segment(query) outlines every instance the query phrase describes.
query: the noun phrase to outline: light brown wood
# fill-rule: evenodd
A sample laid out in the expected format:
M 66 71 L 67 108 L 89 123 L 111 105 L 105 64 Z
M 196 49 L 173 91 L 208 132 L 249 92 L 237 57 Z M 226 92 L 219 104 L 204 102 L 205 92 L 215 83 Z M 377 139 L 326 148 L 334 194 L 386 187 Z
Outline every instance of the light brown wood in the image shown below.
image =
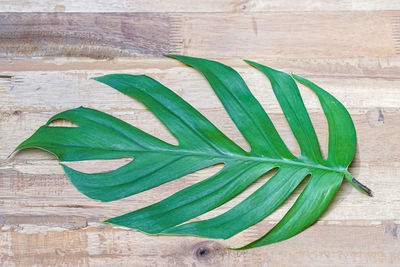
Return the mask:
M 396 225 L 391 222 L 387 222 L 383 225 L 350 226 L 345 224 L 327 225 L 316 225 L 300 236 L 294 238 L 287 242 L 270 245 L 268 249 L 260 248 L 248 251 L 232 251 L 224 247 L 235 245 L 247 237 L 238 238 L 232 242 L 219 240 L 211 241 L 203 238 L 189 237 L 178 237 L 148 236 L 144 234 L 127 230 L 107 227 L 97 224 L 71 231 L 67 228 L 51 226 L 51 220 L 39 230 L 35 225 L 36 231 L 32 231 L 29 224 L 18 226 L 12 231 L 4 231 L 0 233 L 0 251 L 2 251 L 2 263 L 6 265 L 29 266 L 33 263 L 44 266 L 155 266 L 295 266 L 347 266 L 352 265 L 363 266 L 367 265 L 376 266 L 396 266 L 400 259 Z M 251 237 L 259 233 L 253 233 Z
M 68 181 L 57 162 L 53 160 L 27 160 L 16 163 L 2 162 L 0 171 L 3 181 L 3 187 L 0 191 L 4 197 L 1 210 L 5 214 L 20 214 L 25 215 L 29 214 L 42 215 L 78 215 L 83 211 L 87 217 L 105 219 L 126 213 L 161 200 L 184 188 L 202 180 L 208 177 L 219 169 L 215 167 L 199 171 L 173 182 L 168 183 L 156 188 L 122 200 L 104 203 L 89 199 L 77 191 Z M 355 225 L 359 224 L 358 220 L 371 220 L 380 225 L 385 220 L 398 220 L 400 212 L 399 181 L 392 178 L 399 175 L 399 163 L 378 163 L 374 162 L 362 163 L 358 159 L 350 170 L 362 182 L 369 185 L 374 191 L 374 198 L 367 198 L 345 182 L 328 211 L 319 221 L 354 220 Z M 231 208 L 253 192 L 268 179 L 264 176 L 236 198 L 213 211 L 198 217 L 198 219 L 210 218 L 226 211 Z M 89 162 L 85 164 L 66 164 L 82 171 L 93 172 L 111 170 L 124 164 L 109 163 L 107 167 Z M 302 189 L 298 189 L 283 206 L 266 219 L 268 221 L 277 222 L 294 202 Z M 11 210 L 18 204 L 18 211 Z
M 400 218 L 400 72 L 399 42 L 400 26 L 398 1 L 218 1 L 163 1 L 155 3 L 146 1 L 86 1 L 84 5 L 76 1 L 29 0 L 25 1 L 0 1 L 0 77 L 0 266 L 309 266 L 398 266 L 400 262 L 399 228 Z M 357 153 L 350 169 L 354 176 L 373 190 L 374 197 L 370 198 L 357 191 L 345 181 L 333 202 L 317 223 L 298 236 L 281 243 L 246 251 L 233 251 L 225 248 L 244 245 L 267 232 L 288 210 L 304 187 L 304 182 L 283 205 L 266 219 L 228 240 L 212 240 L 193 237 L 149 236 L 134 230 L 103 224 L 103 220 L 149 205 L 205 178 L 219 170 L 221 165 L 210 167 L 148 191 L 118 201 L 103 203 L 92 200 L 79 193 L 66 178 L 54 156 L 39 150 L 26 150 L 8 158 L 13 149 L 57 112 L 82 105 L 101 110 L 124 120 L 167 142 L 177 143 L 171 134 L 141 103 L 89 78 L 110 73 L 146 74 L 166 85 L 190 103 L 243 148 L 248 149 L 247 144 L 202 76 L 194 70 L 174 60 L 161 57 L 165 53 L 177 53 L 216 59 L 237 69 L 270 116 L 284 140 L 295 154 L 300 152 L 266 77 L 240 60 L 245 58 L 311 79 L 339 99 L 349 111 L 356 126 L 358 141 Z M 327 124 L 317 98 L 302 85 L 300 90 L 316 130 L 324 155 L 327 151 Z M 112 170 L 131 161 L 124 159 L 67 164 L 81 171 L 92 172 Z M 262 185 L 269 178 L 270 173 L 258 180 L 235 199 L 193 220 L 210 218 L 228 210 Z M 54 125 L 73 126 L 67 121 L 56 121 Z M 132 12 L 102 14 L 100 12 Z M 60 12 L 38 14 L 33 12 Z
M 0 195 L 5 196 L 0 207 L 4 231 L 17 243 L 27 238 L 45 242 L 43 250 L 52 249 L 79 236 L 86 235 L 86 226 L 158 201 L 216 172 L 219 167 L 209 168 L 173 182 L 129 198 L 109 203 L 102 203 L 88 199 L 77 191 L 68 181 L 54 157 L 38 150 L 23 151 L 10 160 L 5 159 L 17 144 L 32 133 L 52 115 L 59 111 L 81 105 L 97 108 L 120 118 L 166 141 L 175 142 L 173 138 L 154 116 L 138 102 L 88 78 L 112 72 L 145 73 L 157 79 L 174 90 L 197 108 L 232 139 L 245 148 L 247 144 L 240 135 L 205 80 L 195 71 L 173 60 L 132 60 L 123 59 L 107 62 L 88 60 L 63 61 L 56 63 L 50 60 L 10 61 L 2 65 L 1 92 L 1 118 L 0 155 L 4 160 L 0 162 L 0 176 L 2 180 Z M 345 182 L 329 209 L 319 221 L 317 225 L 326 225 L 338 231 L 360 231 L 366 227 L 367 231 L 379 237 L 375 229 L 389 229 L 393 239 L 388 239 L 383 230 L 380 242 L 397 242 L 397 226 L 400 216 L 400 152 L 398 133 L 400 129 L 398 122 L 400 94 L 397 76 L 399 65 L 397 60 L 351 59 L 323 59 L 315 61 L 304 60 L 294 61 L 266 60 L 265 64 L 295 72 L 310 78 L 331 92 L 344 103 L 351 113 L 357 129 L 359 146 L 351 171 L 361 181 L 374 189 L 375 198 L 369 198 L 361 194 Z M 298 153 L 298 148 L 265 77 L 239 60 L 221 60 L 236 68 L 243 76 L 256 96 L 268 111 L 282 136 L 291 149 Z M 115 260 L 116 255 L 95 257 L 85 254 L 84 258 L 75 254 L 59 259 L 61 251 L 57 250 L 49 257 L 22 257 L 21 262 L 75 262 L 82 265 L 104 262 L 122 264 L 134 260 L 143 265 L 148 264 L 141 254 L 119 257 Z M 244 243 L 256 235 L 263 233 L 281 218 L 295 200 L 302 189 L 298 189 L 282 207 L 262 222 L 229 241 L 231 245 Z M 302 86 L 301 90 L 325 153 L 327 146 L 327 126 L 315 96 Z M 111 170 L 127 163 L 129 159 L 118 161 L 78 164 L 68 163 L 79 170 L 90 172 Z M 232 201 L 196 219 L 205 219 L 218 215 L 232 207 L 258 188 L 268 177 L 264 177 Z M 240 260 L 249 265 L 259 263 L 257 253 L 264 254 L 268 249 L 235 254 L 224 250 L 228 261 Z M 179 240 L 183 251 L 202 244 L 203 239 L 181 237 L 172 241 Z M 350 252 L 340 264 L 351 262 L 370 263 L 378 258 L 374 256 L 361 258 L 361 253 L 354 257 Z M 326 244 L 325 238 L 330 239 L 322 228 L 316 247 L 326 246 L 328 255 L 337 255 L 334 249 Z M 52 243 L 44 233 L 61 231 L 58 243 Z M 271 256 L 271 264 L 288 251 L 278 244 L 278 256 Z M 392 253 L 387 255 L 380 263 L 395 264 Z M 186 265 L 193 260 L 202 265 L 201 259 L 182 256 Z M 95 245 L 91 242 L 83 244 L 89 252 Z M 301 258 L 306 265 L 312 254 L 310 249 L 310 255 Z M 165 262 L 156 257 L 151 259 L 161 265 Z M 111 233 L 108 238 L 114 238 L 114 229 L 107 227 Z M 325 260 L 317 253 L 316 257 L 321 263 Z M 211 263 L 217 265 L 219 260 L 217 256 Z M 300 236 L 301 242 L 306 242 L 308 238 Z M 17 259 L 10 257 L 9 261 L 19 263 Z M 124 235 L 132 236 L 132 233 L 123 231 Z M 183 246 L 188 242 L 192 242 L 189 248 Z M 387 149 L 380 149 L 383 142 Z M 157 238 L 155 246 L 161 246 Z M 387 253 L 380 249 L 377 253 Z M 29 246 L 36 243 L 29 241 Z M 149 249 L 157 249 L 150 245 Z M 173 259 L 171 255 L 166 261 Z M 163 253 L 170 253 L 162 249 Z
M 183 1 L 179 0 L 161 1 L 155 2 L 143 0 L 128 0 L 124 1 L 112 0 L 91 0 L 85 1 L 85 5 L 78 1 L 70 0 L 59 0 L 55 1 L 43 0 L 14 0 L 16 1 L 0 0 L 1 11 L 6 12 L 203 12 L 248 12 L 271 11 L 303 11 L 332 10 L 396 10 L 400 8 L 400 3 L 395 0 L 384 0 L 380 1 L 370 0 L 341 0 L 333 1 L 325 0 L 303 1 L 290 0 L 286 1 L 272 0 L 267 0 L 263 1 L 257 0 L 196 0 L 187 0 Z
M 130 13 L 82 14 L 75 13 L 71 14 L 53 13 L 1 13 L 0 18 L 2 25 L 0 32 L 2 36 L 0 43 L 0 53 L 1 57 L 20 56 L 67 56 L 101 58 L 110 58 L 118 56 L 152 56 L 159 57 L 166 53 L 179 53 L 175 34 L 177 25 L 173 15 L 161 13 L 142 13 L 134 14 Z
M 58 111 L 62 109 L 76 107 L 83 105 L 105 110 L 109 109 L 118 110 L 145 109 L 141 103 L 89 78 L 106 74 L 115 73 L 145 74 L 151 76 L 176 92 L 195 107 L 207 109 L 223 108 L 206 81 L 198 72 L 177 61 L 170 59 L 145 60 L 141 59 L 110 60 L 106 63 L 91 60 L 66 62 L 62 60 L 56 63 L 51 63 L 47 60 L 23 61 L 0 61 L 0 70 L 2 74 L 0 78 L 0 85 L 3 89 L 0 93 L 0 111 L 10 111 L 17 108 L 20 112 L 26 109 L 38 111 Z M 361 59 L 338 59 L 302 60 L 259 59 L 259 62 L 288 72 L 292 72 L 309 78 L 333 94 L 349 109 L 353 112 L 364 113 L 374 108 L 384 108 L 395 109 L 399 107 L 399 91 L 400 81 L 397 74 L 400 70 L 400 59 L 385 59 L 363 58 Z M 243 75 L 245 80 L 254 94 L 264 106 L 268 112 L 279 113 L 280 108 L 273 94 L 267 78 L 258 71 L 240 60 L 222 60 L 220 61 L 234 67 Z M 313 93 L 301 86 L 301 92 L 304 96 L 307 106 L 311 111 L 322 110 Z M 385 94 L 377 97 L 384 88 Z
M 392 57 L 398 54 L 400 46 L 397 38 L 400 29 L 399 20 L 400 13 L 396 11 L 322 11 L 318 12 L 280 12 L 249 13 L 243 14 L 227 13 L 223 15 L 219 13 L 109 13 L 105 14 L 87 13 L 0 13 L 1 26 L 0 31 L 0 57 L 25 57 L 64 56 L 102 58 L 127 57 L 159 57 L 164 54 L 175 53 L 196 56 L 226 58 L 239 58 L 245 56 L 249 58 L 315 58 L 326 57 L 330 58 L 383 57 Z

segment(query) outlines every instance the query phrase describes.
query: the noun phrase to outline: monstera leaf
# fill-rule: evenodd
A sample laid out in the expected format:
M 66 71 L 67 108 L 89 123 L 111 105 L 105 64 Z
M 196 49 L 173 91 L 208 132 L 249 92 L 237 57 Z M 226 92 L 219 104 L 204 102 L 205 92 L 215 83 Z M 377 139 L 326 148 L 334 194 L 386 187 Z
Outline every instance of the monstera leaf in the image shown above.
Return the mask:
M 90 198 L 102 201 L 113 201 L 150 189 L 201 169 L 221 162 L 225 165 L 217 174 L 178 192 L 157 203 L 121 216 L 109 219 L 107 223 L 124 226 L 152 234 L 193 235 L 214 238 L 227 239 L 266 217 L 280 205 L 307 176 L 311 176 L 305 188 L 291 208 L 277 225 L 262 237 L 240 249 L 253 248 L 287 239 L 301 232 L 317 220 L 327 207 L 342 183 L 343 177 L 364 193 L 370 194 L 370 190 L 355 180 L 347 170 L 354 156 L 356 145 L 356 136 L 352 120 L 344 106 L 328 93 L 313 83 L 299 76 L 293 75 L 294 79 L 310 88 L 319 98 L 329 126 L 329 153 L 326 160 L 322 157 L 315 132 L 295 82 L 290 75 L 250 61 L 245 61 L 268 76 L 278 101 L 301 150 L 301 155 L 297 158 L 290 152 L 280 137 L 270 119 L 238 73 L 230 67 L 214 61 L 175 55 L 168 55 L 198 70 L 205 76 L 229 115 L 251 147 L 250 153 L 245 151 L 227 137 L 194 108 L 169 89 L 147 76 L 119 74 L 102 76 L 94 79 L 142 102 L 167 128 L 177 139 L 180 145 L 172 145 L 156 138 L 127 123 L 100 111 L 81 107 L 62 112 L 52 117 L 47 124 L 41 127 L 29 138 L 18 146 L 16 150 L 35 147 L 51 152 L 62 161 L 74 161 L 133 157 L 133 161 L 113 171 L 93 174 L 82 173 L 62 164 L 67 176 L 78 190 Z M 185 222 L 217 207 L 233 198 L 264 174 L 274 168 L 278 168 L 277 173 L 255 192 L 232 209 L 214 218 L 187 223 Z M 57 118 L 74 122 L 79 127 L 50 127 L 49 123 Z

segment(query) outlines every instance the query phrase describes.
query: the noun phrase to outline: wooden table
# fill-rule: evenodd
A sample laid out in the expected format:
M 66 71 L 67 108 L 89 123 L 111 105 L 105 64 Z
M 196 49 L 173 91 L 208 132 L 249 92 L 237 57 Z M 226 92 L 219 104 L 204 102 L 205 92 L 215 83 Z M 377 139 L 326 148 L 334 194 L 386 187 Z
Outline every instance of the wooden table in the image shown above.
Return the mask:
M 141 0 L 119 1 L 96 1 L 0 0 L 0 71 L 0 266 L 278 266 L 400 266 L 399 224 L 400 218 L 400 4 L 397 0 L 380 1 L 366 0 L 266 1 L 178 0 L 154 2 Z M 118 201 L 102 203 L 90 199 L 81 194 L 71 185 L 53 156 L 38 150 L 26 150 L 9 159 L 7 157 L 19 143 L 28 137 L 52 115 L 63 110 L 83 105 L 112 114 L 168 142 L 176 142 L 158 120 L 138 102 L 89 78 L 109 73 L 146 74 L 162 82 L 202 112 L 225 133 L 244 148 L 248 146 L 229 118 L 204 78 L 194 70 L 163 56 L 167 52 L 216 59 L 237 69 L 273 120 L 286 143 L 297 154 L 299 150 L 266 78 L 240 59 L 250 59 L 275 68 L 307 77 L 329 91 L 343 103 L 352 115 L 358 135 L 358 149 L 350 172 L 374 191 L 373 199 L 363 195 L 345 182 L 327 212 L 310 229 L 287 241 L 247 251 L 228 251 L 224 246 L 240 246 L 262 235 L 280 219 L 299 195 L 300 189 L 278 210 L 265 220 L 226 241 L 192 237 L 150 236 L 136 231 L 103 224 L 102 220 L 151 204 L 216 172 L 221 166 L 205 169 L 155 189 Z M 316 97 L 305 88 L 300 87 L 325 155 L 327 150 L 327 125 Z M 127 159 L 69 164 L 78 170 L 90 172 L 111 170 L 126 163 Z M 227 210 L 262 185 L 268 177 L 263 177 L 241 195 L 214 211 L 201 215 L 199 219 L 209 218 Z M 57 125 L 73 126 L 68 122 L 59 121 Z

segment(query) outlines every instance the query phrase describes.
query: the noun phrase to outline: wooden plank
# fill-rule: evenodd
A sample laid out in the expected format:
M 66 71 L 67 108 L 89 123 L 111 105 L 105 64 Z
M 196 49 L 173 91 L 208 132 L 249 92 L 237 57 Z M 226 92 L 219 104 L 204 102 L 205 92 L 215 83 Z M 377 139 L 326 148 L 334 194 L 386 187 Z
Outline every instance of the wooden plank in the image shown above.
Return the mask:
M 178 191 L 204 179 L 213 174 L 223 166 L 218 166 L 202 170 L 145 192 L 117 201 L 103 203 L 88 198 L 77 191 L 64 175 L 57 161 L 53 160 L 20 160 L 18 161 L 2 161 L 0 167 L 0 174 L 2 178 L 0 211 L 2 215 L 43 215 L 82 216 L 88 218 L 94 218 L 98 221 L 127 213 L 154 203 L 163 199 Z M 384 220 L 400 220 L 400 162 L 361 162 L 358 158 L 351 168 L 352 173 L 361 181 L 371 187 L 374 193 L 374 198 L 368 197 L 355 189 L 348 183 L 344 182 L 335 199 L 326 213 L 318 220 L 323 221 L 352 220 L 356 221 L 361 220 L 376 221 L 380 222 Z M 197 219 L 207 219 L 223 213 L 237 204 L 266 182 L 268 174 L 255 183 L 234 199 L 214 210 L 197 217 Z M 81 171 L 90 172 L 111 170 L 116 167 L 116 162 L 110 163 L 97 161 L 96 163 L 92 162 L 66 164 Z M 266 219 L 268 221 L 277 222 L 293 204 L 303 187 L 297 189 L 283 205 Z M 118 166 L 123 165 L 119 161 Z
M 302 75 L 325 76 L 330 76 L 338 78 L 372 78 L 393 80 L 397 80 L 400 69 L 400 57 L 394 57 L 387 58 L 371 57 L 349 58 L 325 58 L 303 59 L 258 57 L 258 62 L 281 70 L 295 72 Z M 84 58 L 59 57 L 55 58 L 44 58 L 8 59 L 0 58 L 0 71 L 4 77 L 10 72 L 45 71 L 113 71 L 113 72 L 121 70 L 126 71 L 146 71 L 146 74 L 156 73 L 184 66 L 176 60 L 167 57 L 157 58 L 117 58 L 110 60 L 99 60 Z M 216 60 L 233 67 L 239 70 L 249 68 L 249 65 L 242 61 L 242 59 L 231 59 L 208 56 L 207 58 Z M 174 75 L 179 75 L 182 68 Z
M 0 53 L 1 57 L 24 56 L 67 56 L 99 58 L 110 58 L 118 56 L 151 56 L 158 57 L 166 53 L 174 53 L 178 52 L 174 37 L 177 25 L 173 15 L 158 13 L 142 13 L 138 14 L 120 13 L 96 14 L 92 13 L 82 14 L 40 13 L 0 13 L 0 20 Z
M 345 0 L 331 1 L 327 0 L 301 1 L 291 0 L 287 1 L 271 0 L 265 1 L 249 0 L 245 1 L 239 0 L 232 0 L 228 1 L 222 0 L 187 0 L 183 1 L 175 0 L 154 2 L 142 0 L 119 1 L 113 0 L 87 0 L 83 6 L 80 2 L 69 0 L 60 0 L 56 1 L 42 0 L 18 0 L 12 1 L 0 0 L 0 12 L 98 12 L 247 12 L 270 11 L 308 11 L 331 10 L 396 10 L 400 9 L 400 3 L 395 0 L 384 0 L 380 1 L 368 0 Z
M 205 14 L 192 14 L 188 17 L 182 16 L 183 26 L 181 33 L 183 40 L 183 53 L 194 56 L 233 57 L 243 57 L 308 58 L 326 57 L 331 58 L 370 56 L 379 57 L 387 57 L 396 55 L 396 44 L 393 33 L 397 12 L 270 12 L 272 13 L 242 14 L 232 14 L 220 16 Z
M 322 11 L 318 12 L 274 12 L 237 14 L 233 13 L 151 13 L 108 13 L 104 14 L 88 13 L 0 13 L 0 57 L 37 57 L 62 56 L 103 58 L 126 57 L 158 57 L 166 53 L 177 53 L 195 56 L 227 58 L 238 58 L 242 57 L 255 58 L 310 58 L 377 57 L 389 57 L 398 55 L 400 45 L 397 38 L 400 28 L 398 21 L 399 11 L 376 11 L 372 12 L 358 11 Z
M 145 74 L 151 76 L 176 92 L 195 107 L 201 109 L 209 109 L 222 108 L 222 106 L 203 77 L 197 71 L 171 59 L 163 60 L 133 60 L 128 63 L 110 61 L 101 65 L 96 61 L 91 61 L 72 63 L 44 63 L 28 61 L 13 61 L 2 66 L 3 70 L 0 77 L 0 110 L 9 112 L 18 111 L 57 111 L 82 105 L 105 110 L 129 110 L 144 109 L 143 105 L 132 99 L 108 87 L 88 78 L 113 73 Z M 288 72 L 292 72 L 309 78 L 327 90 L 336 97 L 353 113 L 364 113 L 374 109 L 397 109 L 400 105 L 400 98 L 399 94 L 400 80 L 397 74 L 400 70 L 400 60 L 371 59 L 361 60 L 339 60 L 299 61 L 259 60 L 259 62 Z M 252 91 L 269 113 L 281 113 L 280 108 L 274 97 L 267 78 L 258 71 L 239 60 L 229 61 L 222 62 L 235 67 L 242 75 Z M 311 111 L 321 110 L 315 96 L 307 89 L 300 87 L 307 106 Z M 22 65 L 34 67 L 36 63 L 35 69 L 31 71 L 7 71 L 8 68 L 17 69 Z M 381 95 L 384 89 L 386 94 Z
M 344 221 L 342 225 L 315 225 L 302 234 L 287 241 L 251 250 L 243 251 L 228 250 L 225 246 L 238 246 L 259 235 L 259 232 L 226 241 L 216 240 L 215 241 L 194 237 L 150 236 L 134 231 L 95 225 L 73 231 L 52 227 L 44 227 L 39 231 L 31 231 L 28 224 L 0 232 L 0 250 L 2 254 L 2 263 L 6 266 L 124 266 L 294 266 L 310 266 L 310 262 L 316 266 L 396 266 L 400 260 L 397 224 L 390 222 L 380 225 L 348 226 Z

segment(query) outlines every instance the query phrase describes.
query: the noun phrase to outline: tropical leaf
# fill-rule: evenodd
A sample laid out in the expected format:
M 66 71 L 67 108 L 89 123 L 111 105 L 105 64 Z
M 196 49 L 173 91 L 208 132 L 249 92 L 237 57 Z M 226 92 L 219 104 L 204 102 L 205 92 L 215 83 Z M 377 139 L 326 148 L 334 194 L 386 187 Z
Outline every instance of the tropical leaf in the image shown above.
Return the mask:
M 301 150 L 301 156 L 295 157 L 285 145 L 268 116 L 252 94 L 239 74 L 233 69 L 220 63 L 204 59 L 173 55 L 168 55 L 198 70 L 205 76 L 229 115 L 251 147 L 251 152 L 246 152 L 222 133 L 200 113 L 176 94 L 153 79 L 143 75 L 114 74 L 93 78 L 142 102 L 167 128 L 177 139 L 180 145 L 173 145 L 158 139 L 123 121 L 99 111 L 82 107 L 65 111 L 54 116 L 30 137 L 18 146 L 16 150 L 35 147 L 51 152 L 62 161 L 73 161 L 133 157 L 133 161 L 113 171 L 93 174 L 82 173 L 62 164 L 66 175 L 80 192 L 93 199 L 104 201 L 117 200 L 155 187 L 214 164 L 224 163 L 223 169 L 213 176 L 180 191 L 157 203 L 121 216 L 109 219 L 105 222 L 139 230 L 151 234 L 195 235 L 212 238 L 228 238 L 265 218 L 280 205 L 306 177 L 311 175 L 307 185 L 294 204 L 279 223 L 264 236 L 242 248 L 247 249 L 285 240 L 301 232 L 317 220 L 327 207 L 342 183 L 343 177 L 364 193 L 371 194 L 370 190 L 355 180 L 347 170 L 353 158 L 356 147 L 356 138 L 354 126 L 350 116 L 344 106 L 328 93 L 313 83 L 299 76 L 293 75 L 294 79 L 310 88 L 319 98 L 329 126 L 329 152 L 326 160 L 322 157 L 317 137 L 295 82 L 290 75 L 250 61 L 245 61 L 268 76 L 278 101 Z M 278 168 L 276 174 L 250 196 L 228 211 L 214 218 L 189 223 L 185 222 L 217 207 L 233 198 L 261 176 L 274 168 Z M 73 121 L 79 127 L 49 127 L 50 122 L 57 119 Z

